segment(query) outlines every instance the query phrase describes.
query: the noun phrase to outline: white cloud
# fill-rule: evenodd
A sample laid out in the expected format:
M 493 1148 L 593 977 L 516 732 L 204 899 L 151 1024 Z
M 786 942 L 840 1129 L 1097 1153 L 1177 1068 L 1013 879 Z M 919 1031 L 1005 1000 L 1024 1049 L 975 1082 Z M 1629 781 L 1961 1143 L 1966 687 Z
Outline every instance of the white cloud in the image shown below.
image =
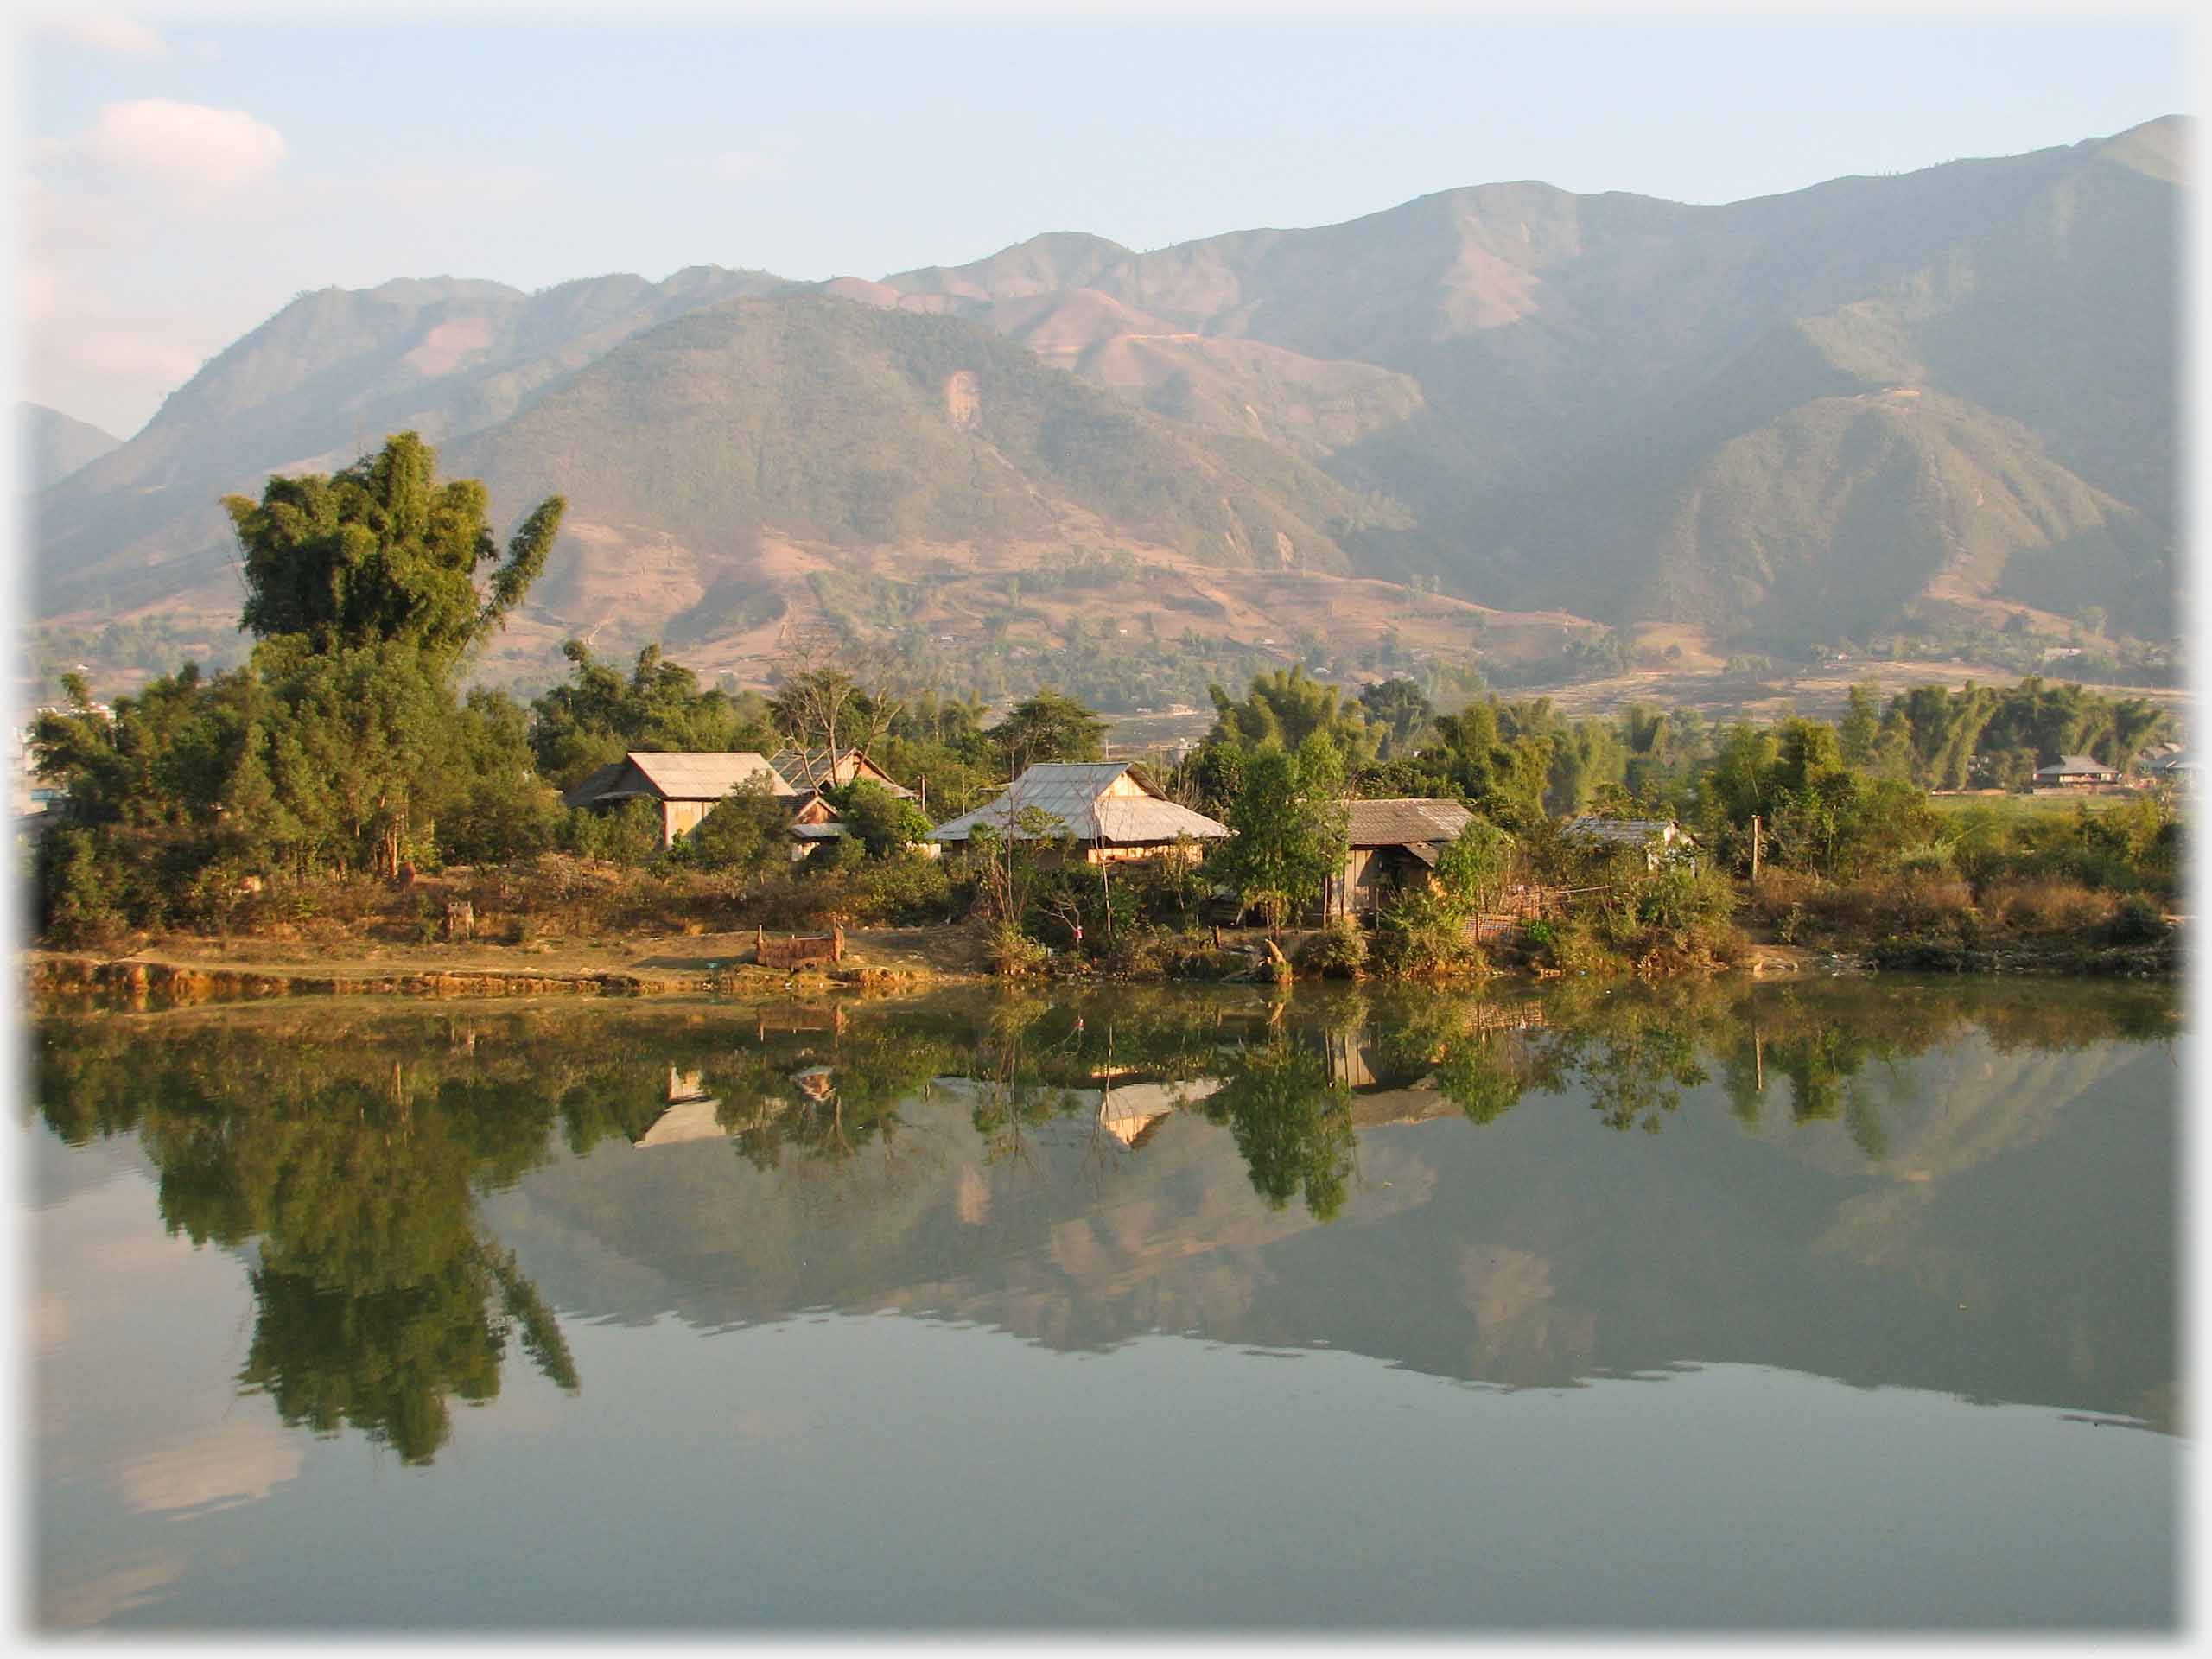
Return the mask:
M 229 189 L 249 182 L 274 168 L 287 154 L 283 135 L 245 112 L 156 98 L 110 104 L 101 107 L 90 130 L 71 145 L 71 152 L 106 168 L 182 182 Z
M 164 44 L 154 29 L 143 24 L 118 16 L 81 16 L 50 22 L 41 26 L 41 33 L 91 49 L 131 55 L 158 55 L 165 50 Z

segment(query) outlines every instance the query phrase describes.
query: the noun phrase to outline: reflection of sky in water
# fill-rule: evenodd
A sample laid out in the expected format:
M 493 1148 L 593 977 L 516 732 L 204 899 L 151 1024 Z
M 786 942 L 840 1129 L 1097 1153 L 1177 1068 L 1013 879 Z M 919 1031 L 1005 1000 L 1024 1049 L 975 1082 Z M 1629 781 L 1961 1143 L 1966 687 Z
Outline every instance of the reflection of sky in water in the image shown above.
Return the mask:
M 956 1089 L 843 1164 L 753 1166 L 705 1128 L 563 1150 L 477 1204 L 482 1230 L 558 1312 L 582 1392 L 565 1395 L 511 1346 L 492 1401 L 452 1403 L 452 1439 L 416 1468 L 352 1428 L 317 1437 L 236 1382 L 257 1317 L 240 1255 L 166 1236 L 135 1136 L 67 1148 L 40 1128 L 25 1135 L 39 1288 L 29 1301 L 38 1621 L 52 1626 L 975 1625 L 2099 1626 L 2171 1624 L 2179 1441 L 2128 1424 L 2172 1410 L 2171 1046 L 1997 1049 L 1972 1032 L 1919 1056 L 1860 1070 L 1834 1122 L 1793 1122 L 1785 1086 L 1751 1122 L 1717 1079 L 1684 1090 L 1658 1135 L 1611 1134 L 1580 1100 L 1536 1092 L 1479 1127 L 1401 1090 L 1357 1096 L 1357 1170 L 1335 1222 L 1260 1201 L 1228 1128 L 1139 1095 L 1130 1134 L 1096 1093 L 995 1151 Z

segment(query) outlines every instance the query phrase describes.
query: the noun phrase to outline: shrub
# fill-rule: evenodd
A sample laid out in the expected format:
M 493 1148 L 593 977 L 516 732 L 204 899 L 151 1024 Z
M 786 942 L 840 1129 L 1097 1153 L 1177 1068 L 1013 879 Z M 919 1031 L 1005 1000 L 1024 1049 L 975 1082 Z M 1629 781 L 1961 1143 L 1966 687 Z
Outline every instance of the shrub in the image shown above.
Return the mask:
M 1602 974 L 1618 971 L 1624 964 L 1603 943 L 1591 918 L 1579 916 L 1552 925 L 1536 950 L 1539 965 L 1561 975 Z
M 1982 894 L 1984 907 L 2001 925 L 2022 930 L 2073 932 L 2101 928 L 2113 916 L 2117 901 L 2110 893 L 2092 891 L 2077 880 L 2051 877 L 2005 879 L 1991 883 Z
M 988 925 L 984 938 L 985 957 L 994 974 L 1006 977 L 1015 977 L 1035 972 L 1041 968 L 1050 953 L 1011 922 L 1001 921 Z
M 2122 899 L 2103 927 L 2103 937 L 2108 944 L 2126 945 L 2153 943 L 2165 937 L 2168 928 L 2159 906 L 2140 894 L 2131 894 Z
M 1370 953 L 1367 938 L 1357 925 L 1344 918 L 1335 919 L 1306 940 L 1295 954 L 1295 965 L 1300 975 L 1358 979 L 1363 976 Z
M 1382 910 L 1370 958 L 1383 972 L 1399 977 L 1433 977 L 1452 975 L 1487 976 L 1492 971 L 1487 955 L 1468 938 L 1466 920 L 1459 904 L 1427 887 L 1408 887 Z

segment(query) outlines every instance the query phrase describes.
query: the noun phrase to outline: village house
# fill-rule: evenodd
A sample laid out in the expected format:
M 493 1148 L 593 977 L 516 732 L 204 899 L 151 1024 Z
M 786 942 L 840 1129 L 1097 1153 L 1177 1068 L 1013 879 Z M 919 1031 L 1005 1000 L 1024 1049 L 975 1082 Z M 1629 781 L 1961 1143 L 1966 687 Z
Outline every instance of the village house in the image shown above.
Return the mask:
M 1161 791 L 1132 773 L 1129 762 L 1043 763 L 1030 766 L 992 802 L 933 829 L 928 839 L 940 845 L 965 842 L 977 826 L 987 825 L 1014 840 L 1033 838 L 1015 820 L 1032 808 L 1044 814 L 1052 825 L 1043 835 L 1071 836 L 1085 862 L 1100 863 L 1168 853 L 1186 838 L 1194 843 L 1226 839 L 1232 832 L 1218 822 L 1170 801 Z
M 803 750 L 788 747 L 770 758 L 770 765 L 797 790 L 842 787 L 859 779 L 874 784 L 898 798 L 915 799 L 917 791 L 898 783 L 860 751 L 852 748 Z
M 1648 868 L 1656 871 L 1669 861 L 1682 860 L 1695 868 L 1691 854 L 1697 844 L 1694 836 L 1675 819 L 1613 819 L 1585 815 L 1573 819 L 1560 831 L 1563 839 L 1604 842 L 1644 848 Z
M 760 753 L 631 752 L 621 760 L 600 767 L 562 796 L 565 806 L 602 811 L 639 798 L 658 803 L 661 818 L 660 845 L 664 850 L 696 827 L 721 800 L 735 791 L 765 780 L 769 791 L 788 806 L 795 842 L 794 856 L 803 856 L 817 842 L 844 833 L 835 810 L 816 793 L 797 789 Z
M 1347 804 L 1347 853 L 1342 871 L 1326 881 L 1323 902 L 1324 918 L 1373 917 L 1395 893 L 1409 885 L 1427 884 L 1443 845 L 1455 838 L 1472 818 L 1470 810 L 1454 801 L 1425 798 L 1355 800 Z
M 2122 782 L 2120 772 L 2090 756 L 2062 754 L 2053 764 L 2037 768 L 2033 779 L 2037 787 L 2083 787 Z
M 2193 791 L 2200 772 L 2200 764 L 2194 753 L 2177 749 L 2161 755 L 2145 769 L 2155 781 L 2171 783 Z

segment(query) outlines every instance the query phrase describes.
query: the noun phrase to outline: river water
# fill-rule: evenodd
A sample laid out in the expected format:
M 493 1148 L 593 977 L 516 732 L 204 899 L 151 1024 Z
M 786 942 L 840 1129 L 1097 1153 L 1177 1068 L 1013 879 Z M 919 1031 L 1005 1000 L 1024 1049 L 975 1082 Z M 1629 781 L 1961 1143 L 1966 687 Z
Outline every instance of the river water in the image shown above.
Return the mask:
M 26 1244 L 25 1605 L 38 1629 L 140 1630 L 2171 1629 L 2179 1617 L 2178 1108 L 2187 1042 L 2171 988 L 1879 978 L 1772 987 L 1732 981 L 1491 995 L 1164 989 L 772 1006 L 312 1002 L 41 1018 L 17 1128 Z

